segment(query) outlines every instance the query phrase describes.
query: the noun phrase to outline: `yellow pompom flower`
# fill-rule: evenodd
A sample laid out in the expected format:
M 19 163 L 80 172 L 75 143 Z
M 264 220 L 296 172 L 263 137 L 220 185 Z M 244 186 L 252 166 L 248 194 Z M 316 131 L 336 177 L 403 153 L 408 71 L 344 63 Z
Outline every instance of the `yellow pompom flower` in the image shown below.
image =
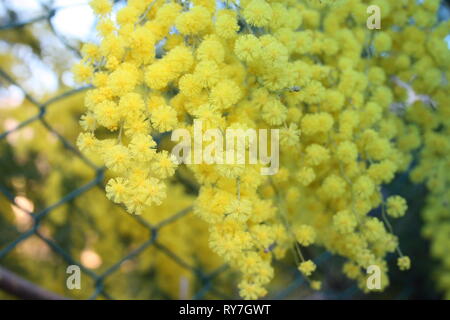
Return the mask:
M 267 104 L 263 106 L 263 110 L 262 117 L 268 124 L 273 125 L 280 125 L 285 122 L 285 121 L 287 117 L 287 109 L 280 100 L 276 98 L 273 98 L 269 100 Z
M 135 58 L 137 60 L 142 63 L 147 64 L 153 61 L 155 57 L 155 44 L 156 40 L 154 34 L 148 29 L 144 27 L 140 27 L 132 32 L 130 41 L 131 53 Z
M 321 103 L 325 96 L 325 89 L 319 81 L 317 81 L 313 80 L 305 86 L 305 87 L 302 91 L 302 93 L 304 97 L 304 101 L 309 104 L 316 104 Z
M 259 284 L 253 283 L 246 281 L 239 283 L 239 293 L 244 299 L 248 300 L 252 300 L 256 299 L 261 296 L 264 295 L 265 291 L 263 287 L 262 288 Z
M 132 91 L 136 86 L 138 82 L 138 72 L 137 68 L 133 65 L 128 63 L 122 63 L 115 71 L 111 73 L 108 79 L 108 86 L 111 90 L 114 95 L 120 96 L 127 93 Z
M 152 204 L 160 205 L 162 202 L 166 197 L 166 185 L 162 182 L 159 180 L 155 178 L 149 178 L 145 183 L 144 185 L 146 193 L 148 196 L 145 202 L 146 205 L 149 206 L 154 205 Z
M 191 49 L 183 45 L 180 45 L 170 50 L 162 60 L 166 64 L 168 65 L 172 73 L 177 77 L 181 74 L 190 70 L 194 62 L 194 58 Z
M 118 108 L 117 104 L 109 100 L 107 100 L 99 104 L 98 104 L 94 110 L 94 115 L 97 122 L 101 125 L 105 127 L 110 130 L 116 130 L 118 127 L 121 115 L 120 109 Z
M 346 190 L 346 184 L 345 180 L 337 175 L 332 174 L 325 178 L 320 189 L 320 190 L 323 194 L 324 197 L 330 199 L 335 199 L 340 197 Z
M 116 20 L 118 24 L 123 26 L 131 24 L 135 21 L 136 21 L 139 14 L 138 10 L 135 7 L 128 5 L 118 10 L 116 17 Z
M 219 81 L 220 77 L 218 66 L 215 62 L 209 60 L 207 61 L 202 61 L 200 62 L 196 65 L 194 74 L 196 78 L 204 88 L 211 88 Z
M 372 195 L 375 190 L 375 186 L 373 182 L 370 178 L 370 177 L 364 175 L 357 178 L 353 186 L 353 190 L 354 190 L 356 196 L 360 198 L 368 198 Z
M 100 34 L 104 37 L 105 37 L 111 34 L 115 31 L 115 27 L 114 22 L 107 18 L 104 18 L 100 20 L 96 27 L 96 28 Z
M 213 61 L 217 63 L 221 63 L 224 61 L 225 55 L 224 49 L 220 41 L 216 40 L 212 38 L 210 38 L 203 41 L 198 48 L 196 53 L 199 60 L 209 60 Z
M 226 10 L 221 10 L 216 14 L 215 29 L 217 34 L 221 37 L 225 39 L 230 39 L 235 38 L 239 29 L 239 26 L 237 22 L 236 15 L 234 11 Z
M 383 52 L 391 50 L 392 44 L 392 40 L 388 33 L 384 32 L 379 32 L 375 37 L 374 41 L 374 45 L 377 51 L 379 52 Z
M 346 234 L 353 232 L 357 225 L 357 221 L 355 215 L 348 211 L 349 210 L 344 210 L 336 213 L 337 214 L 333 216 L 333 226 L 339 233 Z
M 308 114 L 303 117 L 301 122 L 301 126 L 302 132 L 306 135 L 313 135 L 318 133 L 325 132 L 329 131 L 332 127 L 334 122 L 333 118 L 330 114 L 323 112 L 319 113 L 313 114 Z
M 87 113 L 81 116 L 80 120 L 80 124 L 83 129 L 83 130 L 87 131 L 92 132 L 97 128 L 97 122 L 95 119 L 94 115 L 90 112 Z
M 119 174 L 125 172 L 130 164 L 130 160 L 131 156 L 128 148 L 122 145 L 115 145 L 114 147 L 108 148 L 103 156 L 105 163 L 106 167 Z
M 243 10 L 243 14 L 247 22 L 257 27 L 264 27 L 268 25 L 272 16 L 272 9 L 270 5 L 266 1 L 262 0 L 251 0 L 248 4 Z
M 329 150 L 326 148 L 320 145 L 316 144 L 310 144 L 306 149 L 306 162 L 311 165 L 315 166 L 319 165 L 324 162 L 329 160 L 330 156 Z
M 91 0 L 89 3 L 89 4 L 95 13 L 99 15 L 104 15 L 110 13 L 112 8 L 112 4 L 110 0 Z
M 344 105 L 345 99 L 344 95 L 340 92 L 336 90 L 326 90 L 323 97 L 322 106 L 323 106 L 325 111 L 331 112 L 341 110 Z
M 409 270 L 411 266 L 411 262 L 409 257 L 407 256 L 401 256 L 403 257 L 399 257 L 397 261 L 397 264 L 400 270 L 404 271 Z
M 301 225 L 296 228 L 294 232 L 295 232 L 296 240 L 303 246 L 308 246 L 314 243 L 316 237 L 316 233 L 313 227 L 312 227 L 308 225 Z
M 364 224 L 363 228 L 363 232 L 364 236 L 368 241 L 375 242 L 380 240 L 385 234 L 386 233 L 383 222 L 378 219 L 374 217 L 369 217 L 371 218 L 367 218 Z
M 82 133 L 78 136 L 77 140 L 77 144 L 78 148 L 82 151 L 87 151 L 85 152 L 93 151 L 97 145 L 97 140 L 95 136 L 90 132 L 85 132 L 87 133 Z
M 313 182 L 316 176 L 314 171 L 313 168 L 309 167 L 302 167 L 299 172 L 298 172 L 296 177 L 299 182 L 300 183 L 305 186 L 306 186 Z
M 237 57 L 243 61 L 249 63 L 255 61 L 260 58 L 263 52 L 262 50 L 262 46 L 258 38 L 253 35 L 242 35 L 236 40 L 235 44 L 234 51 Z
M 308 277 L 309 276 L 316 270 L 316 266 L 313 261 L 310 260 L 306 260 L 308 261 L 301 262 L 298 268 L 299 271 L 304 275 Z
M 280 144 L 283 146 L 287 147 L 291 147 L 295 146 L 299 143 L 301 131 L 300 131 L 295 123 L 291 123 L 288 128 L 282 128 L 280 131 Z
M 122 58 L 125 51 L 124 44 L 121 38 L 113 33 L 112 33 L 105 36 L 100 45 L 100 50 L 101 54 L 105 56 L 108 60 L 112 58 L 114 58 L 116 62 L 116 68 L 119 63 L 119 62 Z
M 163 152 L 159 152 L 155 155 L 150 167 L 151 167 L 151 171 L 153 175 L 160 179 L 164 179 L 173 175 L 177 166 L 176 157 L 170 154 L 166 151 L 161 151 Z
M 149 161 L 153 159 L 156 153 L 156 149 L 153 149 L 156 147 L 156 143 L 150 135 L 144 134 L 137 134 L 132 137 L 130 144 L 128 146 L 131 155 L 133 159 L 140 161 Z
M 166 88 L 170 81 L 175 78 L 175 74 L 172 72 L 171 68 L 168 64 L 158 60 L 158 63 L 150 64 L 146 70 L 145 77 L 145 81 L 148 86 L 152 89 L 156 90 L 160 90 Z
M 230 80 L 224 80 L 219 82 L 211 89 L 210 98 L 210 102 L 214 105 L 225 110 L 238 102 L 241 96 L 241 90 L 234 81 Z
M 93 68 L 88 65 L 82 62 L 79 63 L 74 65 L 73 69 L 72 69 L 74 76 L 75 81 L 80 83 L 87 82 L 93 75 Z
M 321 290 L 322 286 L 322 282 L 321 281 L 313 280 L 315 281 L 311 281 L 311 287 L 312 289 L 317 291 Z
M 357 279 L 361 274 L 361 269 L 357 264 L 350 262 L 346 262 L 343 266 L 343 271 L 346 276 L 351 279 Z
M 229 219 L 236 221 L 243 222 L 247 221 L 251 213 L 252 207 L 251 203 L 248 199 L 243 199 L 239 200 L 235 199 L 230 202 L 225 209 L 226 211 L 226 218 Z
M 194 96 L 198 96 L 201 92 L 202 91 L 202 87 L 201 83 L 198 78 L 198 77 L 192 74 L 184 74 L 179 80 L 179 85 L 178 83 L 181 92 L 185 95 L 190 97 Z
M 245 169 L 245 165 L 236 163 L 234 164 L 227 164 L 223 163 L 225 164 L 220 164 L 216 165 L 217 172 L 220 176 L 231 179 L 235 179 L 239 177 L 244 173 Z
M 175 25 L 176 27 L 182 34 L 189 35 L 199 34 L 210 26 L 211 22 L 211 16 L 209 10 L 202 6 L 196 6 L 188 11 L 183 13 L 176 18 Z
M 162 106 L 157 107 L 152 111 L 151 116 L 151 121 L 154 127 L 161 132 L 165 132 L 173 130 L 176 126 L 178 122 L 177 118 L 177 114 L 176 110 L 169 106 L 165 105 L 160 105 Z
M 357 146 L 353 142 L 349 141 L 342 141 L 338 146 L 336 153 L 337 158 L 344 163 L 348 164 L 354 161 L 356 161 L 358 154 Z
M 391 217 L 398 218 L 404 216 L 405 213 L 407 209 L 407 204 L 405 199 L 399 196 L 392 196 L 387 199 L 387 212 Z
M 106 194 L 108 198 L 116 203 L 120 203 L 124 201 L 127 197 L 129 193 L 127 182 L 124 178 L 120 177 L 114 179 L 110 179 L 107 184 L 105 190 L 106 190 Z

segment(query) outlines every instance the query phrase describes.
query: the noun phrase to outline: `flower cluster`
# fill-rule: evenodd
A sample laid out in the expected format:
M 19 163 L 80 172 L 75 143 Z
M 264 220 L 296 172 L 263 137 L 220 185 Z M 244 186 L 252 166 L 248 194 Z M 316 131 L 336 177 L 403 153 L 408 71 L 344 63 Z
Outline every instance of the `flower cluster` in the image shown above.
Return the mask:
M 450 56 L 447 48 L 440 44 L 440 39 L 448 34 L 450 23 L 446 21 L 428 33 L 424 30 L 417 29 L 415 35 L 411 30 L 406 38 L 416 42 L 418 47 L 423 49 L 418 53 L 408 53 L 405 57 L 408 61 L 408 69 L 404 68 L 400 77 L 405 81 L 414 76 L 414 80 L 409 87 L 413 92 L 429 98 L 416 101 L 403 113 L 409 124 L 406 135 L 400 140 L 403 148 L 420 145 L 419 162 L 412 170 L 410 176 L 413 183 L 424 184 L 428 191 L 425 208 L 422 213 L 424 224 L 422 231 L 423 235 L 430 240 L 431 244 L 430 252 L 432 257 L 440 263 L 436 271 L 436 286 L 443 292 L 446 299 L 450 299 L 450 262 L 448 253 L 450 246 L 450 217 L 449 213 L 450 185 L 450 123 L 449 119 L 450 111 L 449 76 Z M 396 211 L 404 206 L 398 203 L 392 208 Z M 437 47 L 431 47 L 434 43 Z
M 70 255 L 84 265 L 97 271 L 103 270 L 119 261 L 130 252 L 130 248 L 136 248 L 149 240 L 149 230 L 133 219 L 126 215 L 124 209 L 108 200 L 101 189 L 93 187 L 68 202 L 60 200 L 76 188 L 87 184 L 95 178 L 95 171 L 82 159 L 68 152 L 65 145 L 51 135 L 46 127 L 35 121 L 25 130 L 9 136 L 8 143 L 2 144 L 1 148 L 14 148 L 17 156 L 31 168 L 24 170 L 23 166 L 0 167 L 0 176 L 4 177 L 36 173 L 32 178 L 27 178 L 27 182 L 34 185 L 33 190 L 28 190 L 25 183 L 15 183 L 14 188 L 15 194 L 22 195 L 43 207 L 53 206 L 52 213 L 46 217 L 45 233 L 58 241 L 63 237 L 70 245 Z M 211 272 L 223 263 L 208 248 L 207 225 L 192 214 L 192 210 L 186 210 L 193 205 L 194 196 L 186 193 L 181 185 L 169 184 L 167 192 L 178 201 L 166 201 L 159 206 L 152 206 L 145 209 L 139 219 L 142 223 L 156 226 L 162 222 L 166 222 L 158 231 L 157 237 L 158 243 L 187 264 L 201 267 L 204 272 Z M 176 299 L 189 299 L 196 293 L 198 280 L 195 274 L 162 251 L 150 245 L 138 258 L 121 265 L 121 272 L 114 286 L 108 289 L 108 293 L 115 297 L 125 298 L 154 299 L 169 297 Z M 84 110 L 83 101 L 85 96 L 83 91 L 56 101 L 48 107 L 45 120 L 57 127 L 58 133 L 64 136 L 70 143 L 76 140 L 79 130 L 78 117 Z M 55 267 L 47 254 L 39 253 L 39 242 L 33 244 L 33 238 L 25 242 L 31 249 L 29 254 L 21 251 L 12 253 L 13 260 L 21 263 L 16 265 L 31 274 L 37 274 L 44 283 L 52 284 L 54 291 L 64 295 L 66 289 L 64 273 L 60 274 L 53 272 Z M 20 107 L 9 110 L 0 109 L 0 118 L 24 121 L 35 113 L 35 106 L 25 100 Z M 6 198 L 0 196 L 0 204 L 3 209 L 0 216 L 7 219 L 8 224 L 2 224 L 3 230 L 17 222 L 19 228 L 31 228 L 14 220 L 13 208 Z M 91 294 L 90 290 L 74 290 L 73 297 L 86 300 Z M 130 285 L 133 281 L 142 282 L 149 281 L 149 276 L 153 282 L 151 291 L 146 285 L 140 288 Z M 84 254 L 87 250 L 92 252 L 97 259 L 97 265 L 90 265 Z M 180 219 L 167 223 L 176 212 L 184 212 Z M 67 94 L 67 88 L 58 93 Z M 70 232 L 66 232 L 68 227 L 74 229 Z M 223 290 L 227 291 L 228 287 L 222 286 Z M 11 158 L 11 163 L 18 160 Z
M 356 280 L 365 290 L 365 267 L 378 264 L 382 270 L 383 288 L 388 284 L 386 254 L 396 251 L 400 254 L 398 265 L 403 271 L 410 267 L 410 259 L 401 253 L 386 216 L 398 218 L 406 214 L 407 202 L 397 195 L 384 199 L 381 187 L 393 180 L 396 173 L 408 169 L 414 150 L 420 147 L 422 139 L 418 129 L 392 106 L 400 104 L 408 106 L 408 96 L 390 80 L 395 76 L 436 96 L 439 104 L 448 104 L 448 85 L 443 82 L 450 63 L 444 35 L 449 23 L 436 27 L 436 1 L 375 1 L 382 9 L 383 31 L 369 30 L 366 26 L 368 1 L 358 0 L 326 1 L 259 0 L 219 3 L 214 0 L 175 1 L 149 0 L 131 0 L 113 16 L 108 0 L 91 0 L 92 7 L 100 18 L 98 29 L 102 39 L 99 44 L 87 44 L 84 49 L 84 58 L 74 71 L 77 78 L 95 85 L 86 98 L 87 111 L 82 120 L 85 132 L 80 135 L 78 145 L 82 150 L 99 155 L 106 166 L 115 176 L 109 180 L 106 190 L 108 197 L 115 202 L 124 204 L 130 213 L 139 213 L 149 206 L 161 204 L 166 196 L 165 181 L 173 176 L 177 165 L 161 145 L 164 133 L 180 127 L 192 131 L 194 119 L 202 120 L 207 128 L 263 129 L 270 128 L 280 129 L 280 170 L 272 177 L 259 175 L 261 164 L 189 164 L 190 178 L 200 187 L 193 211 L 210 226 L 210 247 L 232 267 L 241 272 L 240 295 L 248 300 L 266 295 L 266 287 L 274 275 L 272 260 L 282 258 L 293 249 L 299 270 L 316 290 L 321 286 L 319 280 L 313 280 L 316 265 L 304 255 L 303 248 L 315 244 L 347 258 L 343 273 Z M 426 129 L 432 131 L 449 118 L 435 114 L 425 106 L 409 106 L 413 117 Z M 424 136 L 430 155 L 436 156 L 448 149 L 448 140 L 439 132 L 427 132 Z M 417 176 L 429 177 L 427 170 L 418 170 Z M 104 138 L 107 132 L 115 134 L 115 138 Z M 381 214 L 377 217 L 368 214 L 377 210 Z

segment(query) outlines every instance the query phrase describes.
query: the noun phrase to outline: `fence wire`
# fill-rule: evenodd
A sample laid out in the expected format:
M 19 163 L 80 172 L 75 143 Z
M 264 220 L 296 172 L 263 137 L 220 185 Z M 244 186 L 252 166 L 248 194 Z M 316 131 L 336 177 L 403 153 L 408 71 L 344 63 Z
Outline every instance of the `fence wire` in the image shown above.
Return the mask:
M 191 272 L 201 283 L 199 290 L 193 295 L 193 299 L 203 299 L 207 294 L 220 299 L 233 298 L 224 293 L 214 284 L 214 280 L 229 268 L 225 264 L 209 273 L 190 264 L 161 243 L 159 239 L 159 234 L 163 233 L 165 227 L 183 218 L 191 212 L 191 207 L 186 208 L 155 225 L 151 224 L 140 216 L 130 215 L 139 224 L 148 230 L 149 234 L 148 239 L 114 263 L 101 273 L 96 272 L 86 267 L 69 252 L 52 239 L 41 232 L 40 228 L 48 216 L 57 208 L 71 201 L 94 188 L 104 189 L 103 181 L 106 168 L 97 166 L 87 158 L 66 138 L 61 134 L 47 121 L 46 116 L 49 107 L 53 104 L 61 101 L 83 91 L 89 90 L 90 86 L 73 89 L 53 97 L 43 102 L 39 101 L 22 86 L 8 73 L 0 68 L 0 79 L 19 88 L 23 92 L 24 98 L 36 108 L 36 113 L 29 118 L 19 123 L 15 127 L 0 134 L 0 142 L 6 139 L 9 135 L 22 129 L 36 122 L 40 122 L 64 147 L 90 167 L 95 175 L 93 179 L 81 186 L 72 190 L 60 199 L 47 207 L 37 210 L 29 211 L 16 201 L 16 195 L 5 186 L 0 184 L 0 191 L 10 203 L 17 207 L 31 217 L 33 225 L 30 229 L 0 248 L 0 263 L 21 243 L 31 237 L 36 236 L 44 242 L 52 251 L 63 259 L 68 265 L 78 265 L 83 273 L 94 281 L 94 287 L 89 299 L 103 298 L 108 299 L 114 299 L 105 286 L 106 279 L 119 270 L 120 266 L 126 261 L 140 256 L 147 248 L 152 247 L 167 256 L 180 266 Z M 56 38 L 70 51 L 77 57 L 81 56 L 79 50 L 75 47 L 62 35 L 56 29 L 52 19 L 59 9 L 64 9 L 64 7 L 54 8 L 41 3 L 44 9 L 43 14 L 25 21 L 15 21 L 0 25 L 0 31 L 18 29 L 41 22 L 46 22 L 49 28 Z M 275 292 L 271 292 L 267 298 L 274 299 L 283 299 L 288 298 L 301 287 L 306 285 L 305 279 L 292 267 L 294 277 L 290 284 Z M 354 285 L 337 292 L 323 292 L 322 298 L 345 299 L 352 298 L 359 291 Z M 314 259 L 319 268 L 326 265 L 332 257 L 330 253 L 325 253 Z

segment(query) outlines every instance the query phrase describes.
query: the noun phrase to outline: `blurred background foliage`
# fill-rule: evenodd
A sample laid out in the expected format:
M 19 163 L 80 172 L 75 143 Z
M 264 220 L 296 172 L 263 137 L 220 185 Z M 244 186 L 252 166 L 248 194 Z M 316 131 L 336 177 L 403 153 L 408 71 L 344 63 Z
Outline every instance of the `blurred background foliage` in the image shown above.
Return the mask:
M 106 199 L 102 186 L 102 171 L 68 146 L 74 144 L 80 129 L 78 121 L 84 109 L 83 101 L 86 88 L 75 86 L 68 69 L 78 60 L 81 41 L 92 39 L 94 20 L 85 1 L 0 0 L 0 142 L 0 265 L 36 284 L 56 293 L 76 299 L 95 298 L 139 299 L 188 298 L 236 298 L 235 284 L 237 279 L 208 248 L 206 225 L 190 213 L 196 186 L 173 184 L 168 190 L 174 201 L 168 201 L 137 218 Z M 365 295 L 340 273 L 342 260 L 314 247 L 309 248 L 305 255 L 317 258 L 320 273 L 324 278 L 324 290 L 313 294 L 290 261 L 278 262 L 277 278 L 273 282 L 269 298 L 381 298 L 398 299 L 417 298 L 436 299 L 442 297 L 434 284 L 435 261 L 430 256 L 430 245 L 421 235 L 421 213 L 427 193 L 424 186 L 411 184 L 407 173 L 399 176 L 385 189 L 386 195 L 398 194 L 406 198 L 410 208 L 406 217 L 394 222 L 393 226 L 405 253 L 413 258 L 413 268 L 407 272 L 400 272 L 392 267 L 391 285 L 385 292 Z M 69 290 L 66 286 L 66 268 L 69 264 L 66 254 L 86 268 L 82 275 L 82 290 Z M 10 244 L 33 228 L 33 218 L 22 209 L 37 213 L 50 207 L 40 219 L 36 232 L 16 245 L 12 251 L 5 251 Z M 48 244 L 43 238 L 52 240 L 63 253 Z M 7 293 L 0 290 L 0 298 L 14 298 Z M 395 257 L 391 257 L 390 265 L 395 266 Z M 96 279 L 90 272 L 104 276 Z M 176 178 L 185 183 L 181 173 Z

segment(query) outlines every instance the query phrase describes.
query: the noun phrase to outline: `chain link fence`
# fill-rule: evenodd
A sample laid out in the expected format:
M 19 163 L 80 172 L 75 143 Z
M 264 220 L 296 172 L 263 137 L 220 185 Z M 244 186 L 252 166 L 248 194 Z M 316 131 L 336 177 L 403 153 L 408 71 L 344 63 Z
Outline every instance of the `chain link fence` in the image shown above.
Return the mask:
M 13 85 L 19 88 L 28 102 L 35 106 L 35 114 L 27 119 L 19 123 L 13 128 L 0 133 L 0 143 L 4 143 L 8 136 L 23 129 L 32 124 L 38 122 L 44 126 L 48 132 L 56 138 L 71 154 L 84 162 L 94 174 L 94 178 L 83 185 L 72 190 L 57 201 L 50 205 L 33 211 L 28 210 L 16 201 L 16 196 L 11 189 L 0 183 L 0 193 L 13 205 L 19 208 L 32 218 L 32 226 L 16 238 L 12 238 L 6 243 L 0 247 L 0 265 L 21 243 L 34 236 L 43 241 L 53 252 L 64 260 L 67 265 L 75 265 L 79 266 L 83 274 L 91 279 L 94 284 L 90 299 L 115 299 L 105 286 L 105 281 L 112 275 L 117 272 L 126 261 L 141 257 L 147 248 L 152 247 L 172 260 L 177 264 L 192 273 L 198 280 L 199 286 L 192 299 L 215 298 L 237 298 L 221 291 L 220 287 L 215 283 L 215 279 L 229 269 L 225 264 L 210 272 L 206 272 L 200 268 L 187 262 L 159 241 L 160 234 L 164 233 L 167 226 L 192 214 L 192 208 L 188 207 L 155 224 L 151 224 L 141 216 L 129 215 L 138 224 L 148 231 L 148 239 L 131 250 L 124 256 L 100 273 L 86 267 L 77 259 L 69 249 L 65 248 L 53 239 L 41 232 L 41 226 L 45 224 L 48 217 L 59 207 L 95 188 L 104 188 L 104 181 L 105 168 L 98 167 L 87 158 L 46 119 L 47 111 L 54 104 L 89 89 L 89 85 L 69 90 L 42 102 L 37 99 L 30 93 L 9 73 L 0 68 L 0 82 L 1 86 Z M 16 30 L 39 23 L 46 23 L 48 28 L 67 50 L 73 53 L 76 57 L 80 57 L 80 52 L 66 37 L 58 32 L 53 22 L 53 18 L 60 8 L 42 4 L 44 13 L 26 21 L 3 21 L 0 25 L 0 31 Z M 47 292 L 41 296 L 38 286 L 34 287 L 30 283 L 23 285 L 30 290 L 24 293 L 17 289 L 14 285 L 23 280 L 4 269 L 0 269 L 0 288 L 18 297 L 45 298 L 64 298 Z M 293 298 L 300 288 L 307 286 L 305 280 L 296 270 L 295 266 L 282 266 L 292 277 L 290 283 L 269 293 L 268 298 L 275 299 L 282 299 Z M 347 299 L 359 296 L 360 292 L 354 284 L 346 283 L 350 285 L 336 289 L 322 291 L 317 298 Z M 334 259 L 330 253 L 324 253 L 314 259 L 319 268 L 327 269 L 328 264 Z M 409 297 L 403 292 L 401 298 Z M 0 208 L 0 213 L 5 209 Z

